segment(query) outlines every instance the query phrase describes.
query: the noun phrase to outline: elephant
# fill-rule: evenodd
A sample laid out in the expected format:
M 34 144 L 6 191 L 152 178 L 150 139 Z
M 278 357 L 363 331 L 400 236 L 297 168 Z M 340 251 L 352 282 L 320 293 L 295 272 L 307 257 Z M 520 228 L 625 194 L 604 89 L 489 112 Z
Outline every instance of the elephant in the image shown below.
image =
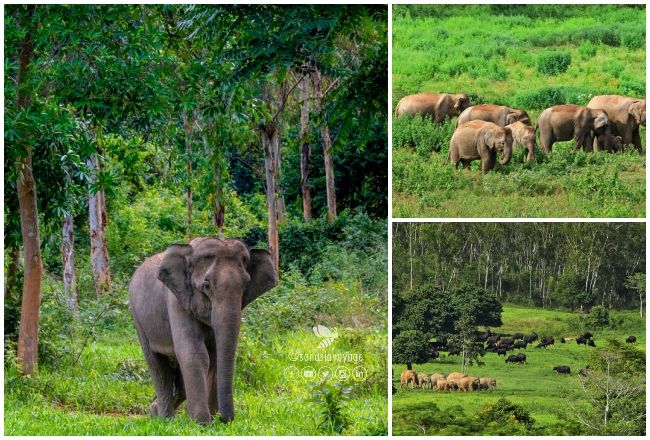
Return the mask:
M 437 389 L 441 391 L 450 391 L 455 389 L 459 389 L 457 383 L 451 381 L 445 380 L 439 380 L 437 383 Z
M 603 110 L 570 104 L 553 106 L 544 110 L 539 117 L 536 128 L 540 135 L 540 144 L 543 151 L 547 155 L 551 153 L 553 143 L 560 141 L 576 140 L 575 152 L 581 147 L 588 152 L 592 150 L 593 137 L 609 129 L 609 121 L 607 113 Z
M 429 374 L 425 373 L 421 373 L 417 374 L 418 382 L 421 388 L 431 388 L 431 380 Z
M 430 379 L 432 388 L 437 388 L 437 382 L 441 380 L 446 380 L 446 376 L 442 374 L 438 373 L 435 373 L 431 375 Z
M 412 95 L 408 95 L 400 100 L 396 108 L 395 113 L 396 117 L 407 115 L 411 116 L 418 115 L 431 118 L 434 123 L 443 123 L 446 118 L 460 115 L 470 104 L 470 99 L 466 94 L 462 93 L 457 94 L 437 93 L 429 93 L 425 92 Z
M 130 306 L 138 337 L 155 389 L 155 398 L 149 409 L 153 416 L 172 418 L 178 406 L 186 399 L 188 416 L 200 424 L 210 423 L 218 412 L 222 421 L 228 422 L 234 419 L 233 391 L 232 387 L 238 338 L 243 308 L 277 284 L 277 274 L 270 255 L 266 250 L 256 249 L 249 250 L 240 240 L 199 237 L 186 244 L 172 244 L 166 251 L 148 258 L 136 269 L 129 286 Z
M 595 137 L 594 142 L 594 151 L 605 151 L 614 153 L 623 151 L 623 145 L 622 138 L 618 136 L 613 135 L 610 130 Z
M 447 381 L 450 382 L 458 383 L 459 380 L 467 376 L 466 374 L 455 372 L 451 373 L 447 376 Z
M 411 387 L 414 388 L 419 386 L 418 377 L 417 373 L 413 370 L 404 370 L 401 374 L 400 378 L 401 380 L 400 388 L 401 388 L 411 382 Z
M 641 140 L 639 132 L 639 125 L 646 126 L 646 100 L 623 96 L 615 95 L 603 95 L 601 96 L 594 96 L 586 106 L 590 108 L 597 108 L 606 111 L 610 120 L 611 130 L 614 136 L 621 136 L 623 145 L 633 144 L 638 152 L 642 152 Z
M 502 127 L 494 123 L 476 120 L 461 124 L 455 131 L 451 138 L 448 158 L 454 167 L 457 167 L 458 163 L 462 162 L 464 169 L 468 169 L 470 164 L 474 160 L 481 160 L 482 173 L 485 174 L 492 169 L 496 161 L 496 157 L 497 151 L 503 151 L 503 157 L 499 163 L 503 165 L 507 164 L 511 160 L 513 139 L 511 130 L 506 127 Z
M 470 391 L 479 390 L 480 386 L 480 382 L 479 378 L 471 376 L 467 376 L 459 379 L 458 384 L 460 391 Z
M 513 151 L 516 147 L 521 146 L 528 151 L 526 160 L 529 161 L 535 162 L 534 148 L 536 143 L 536 138 L 535 129 L 529 125 L 519 121 L 509 124 L 505 126 L 511 130 L 513 139 Z M 519 339 L 523 339 L 523 336 Z
M 510 108 L 505 106 L 492 104 L 478 104 L 465 109 L 459 116 L 456 122 L 457 127 L 463 123 L 474 120 L 481 120 L 494 123 L 501 126 L 509 125 L 515 122 L 521 122 L 527 125 L 531 125 L 531 121 L 527 112 L 523 110 Z
M 496 380 L 492 378 L 486 377 L 480 377 L 479 379 L 480 385 L 480 389 L 486 389 L 484 390 L 492 389 L 496 388 Z

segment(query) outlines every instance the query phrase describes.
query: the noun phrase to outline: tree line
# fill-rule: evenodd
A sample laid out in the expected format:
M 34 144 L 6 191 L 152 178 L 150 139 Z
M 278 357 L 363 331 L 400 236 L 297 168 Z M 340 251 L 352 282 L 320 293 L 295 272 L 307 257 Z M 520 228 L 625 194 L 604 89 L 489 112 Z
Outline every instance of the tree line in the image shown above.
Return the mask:
M 393 228 L 393 290 L 398 295 L 409 291 L 422 284 L 430 284 L 446 290 L 468 283 L 492 293 L 501 302 L 540 307 L 587 311 L 596 304 L 611 309 L 637 309 L 643 317 L 645 294 L 645 238 L 644 225 L 640 223 L 540 223 L 394 223 Z
M 12 5 L 5 8 L 5 296 L 22 289 L 17 353 L 23 374 L 31 375 L 37 362 L 39 312 L 43 271 L 43 242 L 61 236 L 61 273 L 71 311 L 78 308 L 75 261 L 80 252 L 88 252 L 97 297 L 110 293 L 113 275 L 104 231 L 110 219 L 111 200 L 117 189 L 127 185 L 130 197 L 154 183 L 183 193 L 186 208 L 185 223 L 187 240 L 195 235 L 194 217 L 198 208 L 210 211 L 214 235 L 222 236 L 234 193 L 264 193 L 267 230 L 265 240 L 279 270 L 279 226 L 295 212 L 307 223 L 324 211 L 328 223 L 334 223 L 341 209 L 359 209 L 377 217 L 386 217 L 386 169 L 387 9 L 383 6 L 168 5 Z M 89 250 L 80 251 L 74 247 L 79 228 L 87 229 Z

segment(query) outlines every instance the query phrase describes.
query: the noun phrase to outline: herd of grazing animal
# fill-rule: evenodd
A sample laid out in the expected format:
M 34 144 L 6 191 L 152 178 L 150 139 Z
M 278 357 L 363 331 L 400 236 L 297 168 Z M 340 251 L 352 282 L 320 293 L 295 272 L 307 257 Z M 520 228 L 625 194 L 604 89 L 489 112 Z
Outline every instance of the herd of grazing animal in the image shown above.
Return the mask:
M 455 390 L 464 391 L 474 391 L 496 389 L 496 380 L 488 377 L 476 377 L 461 373 L 455 372 L 446 375 L 439 373 L 427 374 L 429 373 L 417 373 L 413 370 L 406 370 L 401 373 L 401 382 L 400 387 L 406 386 L 410 383 L 412 388 L 418 388 L 442 391 L 451 391 Z
M 410 384 L 412 388 L 428 389 L 442 391 L 469 391 L 490 390 L 496 388 L 496 380 L 488 377 L 476 377 L 461 373 L 455 372 L 446 375 L 439 373 L 418 373 L 411 369 L 403 371 L 400 376 L 400 388 Z M 528 335 L 519 332 L 508 336 L 495 334 L 488 330 L 476 334 L 477 345 L 476 349 L 481 357 L 489 351 L 505 357 L 508 351 L 519 349 L 525 349 L 529 345 L 538 342 L 535 346 L 536 349 L 546 348 L 555 344 L 555 338 L 547 336 L 540 337 L 534 332 Z M 447 356 L 458 356 L 461 351 L 458 347 L 448 346 L 446 339 L 441 338 L 432 343 L 431 353 L 434 360 L 440 358 L 440 351 L 447 351 Z M 579 345 L 596 347 L 592 332 L 586 332 L 577 337 L 560 337 L 560 343 L 566 343 L 573 340 Z M 505 360 L 505 364 L 527 364 L 526 354 L 520 352 L 508 356 Z M 571 371 L 570 367 L 565 365 L 558 365 L 552 368 L 557 374 L 570 375 Z M 589 367 L 579 369 L 579 375 L 585 377 L 590 373 Z M 636 344 L 636 336 L 630 335 L 624 342 L 632 344 Z
M 455 131 L 451 137 L 448 159 L 455 168 L 460 162 L 466 170 L 474 160 L 480 160 L 482 172 L 486 173 L 495 166 L 497 152 L 502 153 L 501 164 L 506 165 L 512 157 L 513 148 L 524 148 L 527 152 L 527 161 L 535 161 L 534 149 L 538 133 L 540 146 L 544 154 L 550 155 L 554 142 L 574 139 L 576 143 L 574 152 L 581 148 L 586 152 L 597 151 L 622 152 L 625 145 L 633 144 L 638 152 L 642 152 L 639 125 L 646 126 L 646 100 L 618 95 L 594 96 L 586 106 L 570 104 L 558 105 L 546 109 L 541 113 L 535 126 L 525 110 L 492 104 L 478 104 L 472 106 L 468 94 L 426 93 L 405 96 L 399 102 L 394 113 L 397 117 L 405 115 L 419 115 L 429 118 L 435 123 L 443 123 L 446 118 L 458 117 Z

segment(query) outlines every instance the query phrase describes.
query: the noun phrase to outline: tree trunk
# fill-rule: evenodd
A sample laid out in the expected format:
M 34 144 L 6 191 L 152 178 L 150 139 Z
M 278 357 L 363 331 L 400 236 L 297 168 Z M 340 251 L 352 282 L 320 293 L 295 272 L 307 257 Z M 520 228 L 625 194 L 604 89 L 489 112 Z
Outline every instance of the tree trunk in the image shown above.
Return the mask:
M 309 166 L 310 156 L 309 133 L 309 77 L 305 74 L 300 82 L 300 93 L 301 107 L 300 122 L 301 126 L 300 131 L 301 146 L 300 153 L 301 185 L 301 189 L 303 201 L 303 214 L 305 221 L 309 222 L 312 218 L 312 206 L 311 187 L 309 183 Z
M 264 149 L 265 157 L 264 159 L 266 182 L 267 210 L 268 214 L 268 240 L 269 250 L 275 266 L 277 274 L 279 275 L 279 239 L 277 222 L 276 201 L 276 191 L 277 171 L 275 167 L 276 162 L 274 156 L 275 151 L 274 144 L 276 142 L 277 134 L 274 127 L 260 126 L 262 144 Z
M 75 314 L 78 310 L 78 305 L 75 270 L 74 253 L 74 226 L 72 213 L 69 212 L 64 215 L 62 231 L 62 265 L 64 288 L 64 292 L 68 300 L 70 310 Z M 69 172 L 66 172 L 66 182 L 71 182 L 72 178 Z
M 24 252 L 24 280 L 17 352 L 18 364 L 23 375 L 33 375 L 38 361 L 38 340 L 42 274 L 43 268 L 40 247 L 39 221 L 38 217 L 36 185 L 33 174 L 31 145 L 27 144 L 27 157 L 22 157 L 17 160 L 17 187 L 22 236 Z M 30 96 L 25 84 L 29 65 L 33 56 L 32 23 L 35 5 L 30 5 L 28 14 L 29 26 L 23 38 L 19 55 L 19 67 L 17 77 L 17 106 L 19 110 L 25 110 L 29 105 Z
M 95 193 L 89 190 L 88 200 L 89 210 L 89 220 L 91 251 L 91 263 L 96 293 L 98 297 L 106 293 L 110 287 L 111 277 L 107 249 L 104 234 L 104 228 L 106 220 L 105 212 L 103 191 L 99 190 Z M 95 153 L 86 161 L 90 176 L 90 185 L 95 184 L 98 165 L 98 159 Z
M 326 190 L 328 210 L 327 219 L 330 224 L 334 222 L 337 216 L 336 198 L 335 189 L 335 181 L 333 159 L 331 150 L 332 144 L 329 129 L 323 111 L 323 94 L 321 86 L 322 77 L 318 68 L 315 68 L 313 74 L 313 81 L 316 109 L 321 116 L 321 125 L 320 129 L 323 146 L 324 161 L 326 180 Z
M 215 192 L 215 202 L 213 219 L 215 227 L 219 236 L 223 236 L 223 232 L 225 217 L 225 206 L 223 202 L 222 173 L 221 164 L 219 163 L 216 165 L 215 174 L 216 187 Z
M 186 200 L 186 230 L 188 241 L 191 241 L 193 237 L 192 223 L 193 225 L 192 209 L 193 211 L 192 202 L 192 182 L 193 178 L 192 155 L 192 122 L 188 116 L 186 111 L 183 111 L 183 123 L 185 135 L 185 149 L 187 164 L 187 177 Z

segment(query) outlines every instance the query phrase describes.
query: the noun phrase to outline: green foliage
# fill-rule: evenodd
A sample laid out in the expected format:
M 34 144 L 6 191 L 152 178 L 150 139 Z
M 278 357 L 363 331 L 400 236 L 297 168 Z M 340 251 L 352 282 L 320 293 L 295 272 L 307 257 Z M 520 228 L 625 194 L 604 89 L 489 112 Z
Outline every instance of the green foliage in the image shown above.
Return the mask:
M 353 387 L 347 386 L 337 382 L 330 384 L 325 380 L 319 384 L 315 384 L 312 389 L 312 402 L 321 407 L 321 421 L 318 426 L 328 433 L 337 434 L 341 435 L 350 423 L 349 417 L 345 414 L 344 409 L 353 392 Z
M 424 363 L 429 359 L 430 355 L 427 344 L 427 338 L 424 333 L 416 330 L 406 330 L 399 333 L 393 338 L 391 343 L 392 347 L 392 364 L 410 365 L 415 363 L 420 364 Z
M 590 59 L 596 55 L 597 51 L 597 46 L 589 41 L 586 41 L 579 46 L 578 50 L 579 56 L 580 54 L 581 59 L 586 60 Z
M 554 51 L 552 52 L 544 52 L 539 55 L 538 60 L 538 70 L 541 74 L 552 75 L 557 75 L 567 71 L 571 63 L 571 56 L 569 52 L 559 51 Z
M 512 98 L 514 102 L 519 108 L 534 109 L 542 109 L 566 103 L 566 98 L 562 88 L 552 87 L 545 88 L 529 91 L 521 92 L 517 94 Z
M 419 116 L 402 116 L 393 120 L 393 148 L 414 148 L 419 155 L 423 157 L 427 157 L 433 152 L 443 152 L 448 151 L 449 145 L 449 140 L 455 129 L 455 121 L 448 119 L 441 125 L 433 123 L 430 118 Z
M 591 310 L 587 319 L 588 326 L 592 328 L 601 329 L 609 327 L 610 323 L 610 318 L 608 309 L 601 305 L 595 305 Z
M 489 424 L 493 424 L 493 427 L 501 427 L 502 434 L 512 435 L 511 429 L 517 430 L 518 425 L 522 425 L 528 429 L 533 428 L 534 420 L 526 409 L 504 398 L 501 398 L 493 404 L 487 404 L 479 414 L 480 418 Z

